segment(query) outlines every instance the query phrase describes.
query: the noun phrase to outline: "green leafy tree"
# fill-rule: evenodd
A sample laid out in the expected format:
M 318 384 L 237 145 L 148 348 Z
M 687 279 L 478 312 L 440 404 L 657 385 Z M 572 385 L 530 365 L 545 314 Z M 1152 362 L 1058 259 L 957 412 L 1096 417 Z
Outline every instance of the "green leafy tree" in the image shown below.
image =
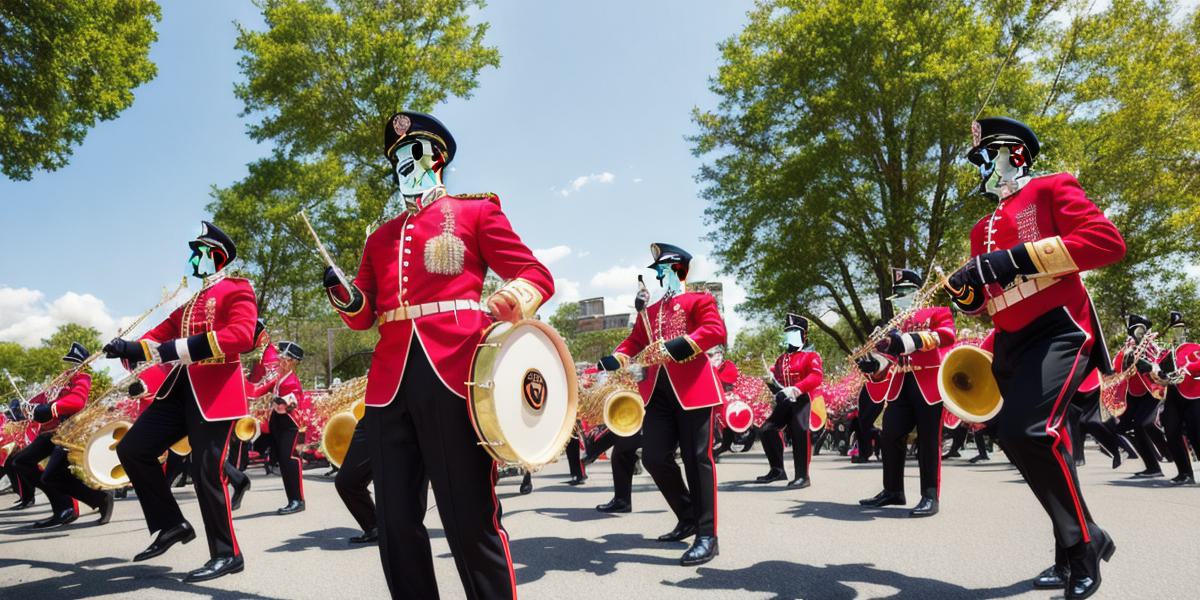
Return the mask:
M 69 322 L 61 326 L 48 338 L 44 339 L 37 347 L 25 348 L 13 342 L 0 342 L 0 384 L 0 399 L 6 402 L 18 394 L 3 372 L 7 370 L 21 388 L 20 394 L 27 396 L 72 366 L 62 360 L 73 342 L 79 342 L 91 352 L 98 352 L 103 345 L 98 330 Z M 91 397 L 95 398 L 106 390 L 112 383 L 111 377 L 103 371 L 90 371 L 92 375 Z
M 320 375 L 347 378 L 365 373 L 374 334 L 338 332 L 332 358 L 328 349 L 329 329 L 345 328 L 329 308 L 319 283 L 323 265 L 297 214 L 303 208 L 337 263 L 352 277 L 366 236 L 380 221 L 396 212 L 386 160 L 382 157 L 381 132 L 386 117 L 398 109 L 427 111 L 451 96 L 469 97 L 481 69 L 498 66 L 500 53 L 482 43 L 488 25 L 472 23 L 468 15 L 484 3 L 473 0 L 375 2 L 367 0 L 263 0 L 259 3 L 267 28 L 261 32 L 239 25 L 236 46 L 243 54 L 238 64 L 243 77 L 234 90 L 243 103 L 251 139 L 274 144 L 272 155 L 250 164 L 247 177 L 227 187 L 214 188 L 209 209 L 218 223 L 240 243 L 242 268 L 255 283 L 262 313 L 275 329 L 318 352 L 301 367 L 307 383 Z
M 133 89 L 155 77 L 156 68 L 149 58 L 150 45 L 158 38 L 153 27 L 160 18 L 159 4 L 151 0 L 75 0 L 66 2 L 38 2 L 8 1 L 0 3 L 0 171 L 13 180 L 29 180 L 35 170 L 54 171 L 66 165 L 74 147 L 80 144 L 97 121 L 113 120 L 134 102 Z
M 714 110 L 695 110 L 694 153 L 707 159 L 699 174 L 709 206 L 705 213 L 711 238 L 725 267 L 751 281 L 746 311 L 753 316 L 773 315 L 797 306 L 845 353 L 865 341 L 877 316 L 891 318 L 889 268 L 895 266 L 956 268 L 966 256 L 968 228 L 993 205 L 973 193 L 978 177 L 962 157 L 969 144 L 969 123 L 981 113 L 1019 116 L 1039 131 L 1045 151 L 1038 164 L 1039 171 L 1071 170 L 1132 241 L 1125 264 L 1090 276 L 1103 315 L 1119 314 L 1123 305 L 1151 302 L 1155 287 L 1144 284 L 1167 276 L 1194 257 L 1195 197 L 1198 57 L 1195 42 L 1200 26 L 1194 13 L 1178 25 L 1169 18 L 1178 3 L 1119 0 L 1094 15 L 1085 3 L 1031 1 L 1007 3 L 819 0 L 763 0 L 751 11 L 746 29 L 720 45 L 723 61 L 710 86 L 720 101 Z M 828 322 L 815 318 L 828 309 L 839 317 Z

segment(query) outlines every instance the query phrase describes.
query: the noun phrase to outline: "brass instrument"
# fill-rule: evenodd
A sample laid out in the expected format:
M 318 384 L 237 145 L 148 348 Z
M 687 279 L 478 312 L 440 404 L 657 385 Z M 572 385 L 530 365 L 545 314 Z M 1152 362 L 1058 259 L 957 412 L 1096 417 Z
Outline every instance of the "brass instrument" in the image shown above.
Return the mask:
M 262 431 L 262 423 L 270 417 L 272 399 L 268 395 L 252 402 L 249 408 L 249 415 L 238 420 L 234 427 L 234 434 L 240 441 L 248 443 L 257 440 Z M 268 369 L 260 381 L 269 381 L 273 383 L 277 376 L 277 370 L 273 367 Z
M 933 267 L 931 275 L 923 286 L 914 294 L 912 303 L 907 309 L 896 314 L 884 325 L 875 329 L 860 347 L 850 354 L 847 359 L 851 372 L 861 373 L 856 364 L 858 360 L 866 357 L 871 353 L 876 351 L 876 346 L 886 338 L 892 330 L 898 329 L 918 311 L 931 305 L 937 293 L 946 281 L 946 277 L 939 267 Z
M 96 490 L 117 489 L 127 486 L 130 481 L 116 454 L 116 446 L 132 426 L 133 421 L 136 417 L 136 402 L 122 407 L 120 402 L 129 398 L 127 389 L 139 379 L 139 374 L 155 365 L 151 363 L 144 363 L 113 385 L 96 399 L 88 403 L 81 411 L 62 423 L 53 434 L 52 442 L 68 450 L 69 469 L 86 485 Z
M 999 413 L 1003 405 L 1003 400 L 991 369 L 993 355 L 977 346 L 965 344 L 954 348 L 944 357 L 938 376 L 938 382 L 944 407 L 963 421 L 969 423 L 980 423 L 990 420 Z
M 1101 419 L 1118 418 L 1124 414 L 1127 408 L 1126 398 L 1117 396 L 1118 389 L 1121 384 L 1137 373 L 1137 365 L 1153 347 L 1154 340 L 1159 336 L 1157 332 L 1147 332 L 1139 342 L 1132 347 L 1130 365 L 1119 372 L 1101 377 L 1100 411 Z M 1161 400 L 1165 394 L 1165 390 L 1160 391 L 1150 390 L 1153 396 Z M 1128 351 L 1131 345 L 1127 342 L 1124 349 Z
M 620 369 L 608 373 L 604 380 L 581 392 L 579 403 L 579 417 L 590 422 L 602 421 L 610 431 L 619 436 L 629 437 L 641 430 L 645 412 L 645 402 L 637 388 L 646 367 L 662 364 L 670 360 L 664 340 L 656 339 L 650 327 L 647 314 L 644 309 L 638 312 L 646 332 L 648 345 Z M 648 296 L 643 277 L 638 275 L 639 293 L 644 292 Z
M 319 402 L 315 403 L 313 408 L 317 415 L 317 422 L 324 421 L 319 449 L 333 467 L 340 467 L 348 451 L 356 425 L 365 415 L 365 396 L 367 377 L 363 376 L 342 383 L 330 390 L 330 394 Z

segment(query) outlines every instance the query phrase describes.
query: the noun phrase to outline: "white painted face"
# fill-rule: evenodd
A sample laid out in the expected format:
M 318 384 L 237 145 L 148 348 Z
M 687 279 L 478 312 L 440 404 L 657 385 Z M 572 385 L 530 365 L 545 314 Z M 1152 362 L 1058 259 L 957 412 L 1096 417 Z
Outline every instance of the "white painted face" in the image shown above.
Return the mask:
M 803 330 L 796 330 L 788 331 L 784 333 L 785 343 L 788 345 L 797 348 L 803 348 L 805 344 L 804 334 Z
M 1002 200 L 1018 192 L 1030 180 L 1026 159 L 1021 153 L 1014 157 L 1013 150 L 1007 146 L 1001 146 L 994 149 L 986 149 L 980 152 L 983 162 L 979 166 L 981 178 L 983 179 L 982 190 L 985 195 Z
M 724 355 L 722 351 L 717 350 L 713 350 L 708 353 L 710 361 L 713 367 L 719 368 L 723 363 L 724 359 Z
M 441 184 L 440 172 L 435 169 L 435 159 L 432 145 L 428 140 L 417 138 L 410 142 L 402 144 L 396 150 L 395 155 L 398 160 L 394 168 L 400 192 L 404 197 L 420 197 L 433 188 Z

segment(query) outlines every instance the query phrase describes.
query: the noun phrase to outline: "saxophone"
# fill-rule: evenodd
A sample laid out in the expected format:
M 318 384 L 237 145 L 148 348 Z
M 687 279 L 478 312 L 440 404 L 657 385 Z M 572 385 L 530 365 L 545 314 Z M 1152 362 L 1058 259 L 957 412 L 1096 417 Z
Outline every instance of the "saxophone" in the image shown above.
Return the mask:
M 137 415 L 138 402 L 128 396 L 128 388 L 139 379 L 139 374 L 156 365 L 148 362 L 140 365 L 105 391 L 95 400 L 87 404 L 82 410 L 63 422 L 54 432 L 52 442 L 68 450 L 69 470 L 91 488 L 101 490 L 123 488 L 130 482 L 115 452 L 116 445 L 130 428 Z

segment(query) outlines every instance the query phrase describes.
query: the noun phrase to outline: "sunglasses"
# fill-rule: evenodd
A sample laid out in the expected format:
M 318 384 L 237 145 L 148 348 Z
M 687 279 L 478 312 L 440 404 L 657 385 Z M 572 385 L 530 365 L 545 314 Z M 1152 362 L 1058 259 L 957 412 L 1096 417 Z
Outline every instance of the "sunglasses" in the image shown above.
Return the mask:
M 995 161 L 998 157 L 1000 149 L 1009 148 L 1009 162 L 1013 167 L 1018 168 L 1026 166 L 1029 162 L 1027 149 L 1025 145 L 1018 143 L 997 142 L 974 148 L 966 155 L 969 161 L 980 168 L 981 173 L 989 175 L 994 166 Z

